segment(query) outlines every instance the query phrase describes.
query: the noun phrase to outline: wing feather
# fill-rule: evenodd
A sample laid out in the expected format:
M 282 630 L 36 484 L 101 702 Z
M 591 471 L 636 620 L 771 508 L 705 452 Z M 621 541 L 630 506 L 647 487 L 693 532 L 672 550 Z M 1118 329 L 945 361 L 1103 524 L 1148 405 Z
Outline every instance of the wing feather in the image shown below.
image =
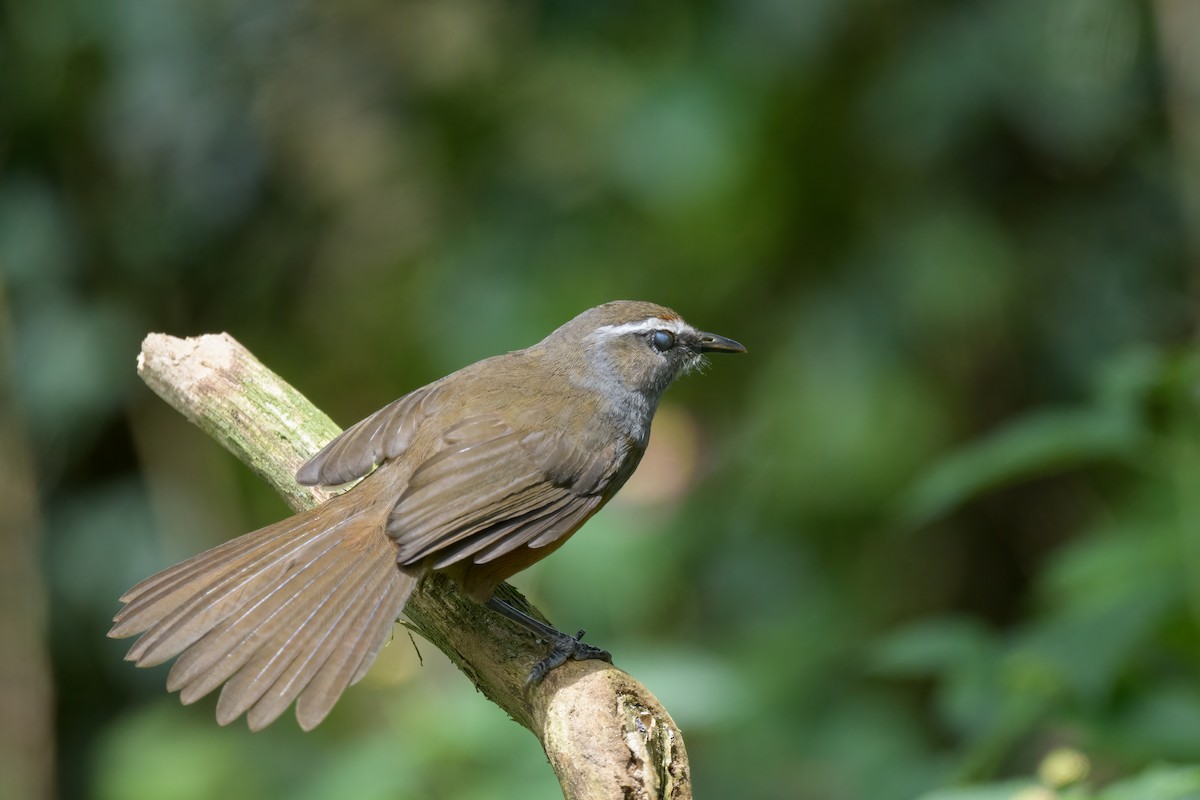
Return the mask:
M 599 495 L 575 497 L 556 514 L 538 519 L 522 527 L 521 536 L 500 541 L 474 554 L 474 562 L 480 564 L 487 563 L 507 554 L 521 545 L 536 548 L 543 547 L 576 530 L 590 515 L 596 511 L 603 500 Z
M 478 564 L 494 560 L 522 546 L 541 547 L 571 533 L 610 496 L 605 478 L 613 475 L 613 452 L 587 453 L 565 449 L 543 431 L 516 431 L 495 415 L 468 419 L 445 434 L 443 448 L 414 471 L 407 487 L 389 516 L 388 533 L 397 541 L 399 562 L 408 566 L 431 558 L 435 570 L 469 559 Z
M 559 513 L 573 502 L 577 502 L 581 499 L 560 491 L 555 498 L 521 514 L 483 526 L 469 536 L 456 536 L 439 549 L 433 565 L 434 569 L 441 569 L 469 556 L 477 563 L 481 563 L 481 555 L 490 548 L 507 544 L 506 551 L 516 547 L 533 536 L 525 534 L 542 520 L 555 518 Z
M 394 458 L 402 454 L 409 445 L 419 425 L 427 416 L 439 393 L 441 382 L 437 382 L 409 393 L 345 430 L 299 469 L 296 480 L 303 485 L 339 485 L 364 476 L 383 460 Z

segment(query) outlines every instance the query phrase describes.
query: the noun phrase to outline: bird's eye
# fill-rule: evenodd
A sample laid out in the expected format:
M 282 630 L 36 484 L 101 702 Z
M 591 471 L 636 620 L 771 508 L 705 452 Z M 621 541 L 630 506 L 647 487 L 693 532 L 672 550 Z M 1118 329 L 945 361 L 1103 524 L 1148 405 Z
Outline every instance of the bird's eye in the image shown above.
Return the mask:
M 665 352 L 675 345 L 676 337 L 672 332 L 665 330 L 656 330 L 651 336 L 651 343 L 654 348 L 660 352 Z

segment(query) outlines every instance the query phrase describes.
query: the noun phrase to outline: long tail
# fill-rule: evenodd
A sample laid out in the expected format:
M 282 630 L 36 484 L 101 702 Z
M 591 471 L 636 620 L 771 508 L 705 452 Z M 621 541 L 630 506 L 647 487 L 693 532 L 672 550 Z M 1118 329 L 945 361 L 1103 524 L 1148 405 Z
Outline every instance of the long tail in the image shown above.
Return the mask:
M 218 546 L 142 581 L 119 599 L 126 604 L 116 616 L 109 637 L 120 638 L 144 632 L 125 657 L 141 667 L 156 665 L 182 653 L 168 675 L 167 690 L 180 692 L 182 703 L 193 703 L 224 682 L 215 714 L 223 726 L 247 711 L 248 726 L 256 731 L 276 720 L 297 697 L 296 715 L 302 729 L 310 730 L 322 721 L 347 687 L 361 679 L 381 649 L 417 581 L 397 568 L 395 546 L 383 531 L 387 510 L 359 504 L 351 491 L 317 507 Z

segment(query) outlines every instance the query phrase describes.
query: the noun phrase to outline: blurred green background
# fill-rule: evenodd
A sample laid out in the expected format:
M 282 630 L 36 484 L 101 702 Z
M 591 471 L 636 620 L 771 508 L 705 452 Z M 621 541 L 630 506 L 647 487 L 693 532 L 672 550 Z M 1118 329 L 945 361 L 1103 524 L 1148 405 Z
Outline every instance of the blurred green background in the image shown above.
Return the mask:
M 135 671 L 105 634 L 121 591 L 155 570 L 285 514 L 281 501 L 138 382 L 133 364 L 144 334 L 229 331 L 344 425 L 464 363 L 529 344 L 586 307 L 615 298 L 655 300 L 751 348 L 670 390 L 637 481 L 563 550 L 514 581 L 563 628 L 583 627 L 658 694 L 685 732 L 698 796 L 845 800 L 1200 797 L 1200 362 L 1195 351 L 1200 172 L 1200 4 L 1185 0 L 734 0 L 693 4 L 239 0 L 0 0 L 0 305 L 4 390 L 0 395 L 0 798 L 553 798 L 559 789 L 534 739 L 486 701 L 431 646 L 398 633 L 374 669 L 315 733 L 301 734 L 290 715 L 261 734 L 215 725 L 212 698 L 185 709 L 163 689 L 166 667 Z

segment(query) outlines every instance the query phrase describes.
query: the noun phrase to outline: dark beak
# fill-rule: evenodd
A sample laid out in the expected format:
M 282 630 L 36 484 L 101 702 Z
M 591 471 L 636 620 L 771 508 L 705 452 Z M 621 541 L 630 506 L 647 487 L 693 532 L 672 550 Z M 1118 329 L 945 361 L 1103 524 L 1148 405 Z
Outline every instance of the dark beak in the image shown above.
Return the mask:
M 734 340 L 714 334 L 706 332 L 698 332 L 699 346 L 702 353 L 714 352 L 737 353 L 743 353 L 747 352 L 746 347 Z

